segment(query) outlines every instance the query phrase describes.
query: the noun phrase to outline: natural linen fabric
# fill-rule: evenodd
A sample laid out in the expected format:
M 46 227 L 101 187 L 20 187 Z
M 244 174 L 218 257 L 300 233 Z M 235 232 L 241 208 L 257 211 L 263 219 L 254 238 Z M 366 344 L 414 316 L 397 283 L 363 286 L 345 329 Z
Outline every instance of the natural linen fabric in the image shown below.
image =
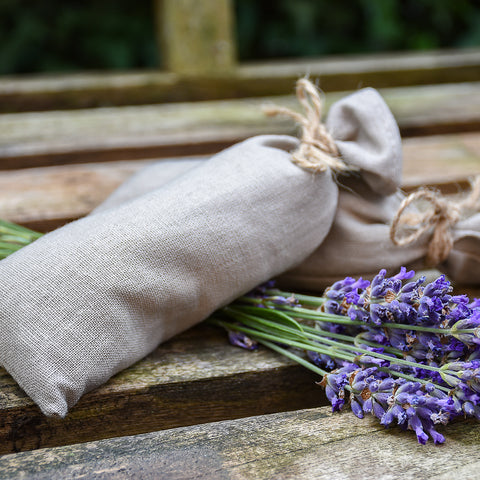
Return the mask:
M 371 278 L 382 268 L 393 274 L 402 266 L 416 270 L 426 267 L 425 261 L 432 232 L 427 232 L 411 245 L 395 246 L 390 239 L 390 225 L 405 196 L 399 191 L 391 195 L 382 195 L 361 181 L 354 182 L 345 181 L 345 187 L 340 190 L 338 210 L 331 231 L 321 246 L 300 265 L 280 277 L 282 286 L 307 289 L 313 291 L 322 291 L 334 282 L 346 276 Z M 435 267 L 444 273 L 455 283 L 476 285 L 480 285 L 480 214 L 474 214 L 457 222 L 453 229 L 453 247 L 446 260 Z
M 285 136 L 263 136 L 252 138 L 226 150 L 172 181 L 162 188 L 72 223 L 45 236 L 0 262 L 0 362 L 46 415 L 63 417 L 84 393 L 107 381 L 112 375 L 142 358 L 161 342 L 203 320 L 215 310 L 261 283 L 298 264 L 320 244 L 330 228 L 337 205 L 338 190 L 330 171 L 313 174 L 292 164 L 289 152 L 298 147 L 298 140 Z
M 331 229 L 327 237 L 317 250 L 297 267 L 278 277 L 279 284 L 285 288 L 300 289 L 320 292 L 336 281 L 348 276 L 371 278 L 383 267 L 393 275 L 402 265 L 416 270 L 426 267 L 425 262 L 432 231 L 428 231 L 415 242 L 405 246 L 395 246 L 390 239 L 390 225 L 406 196 L 400 191 L 402 163 L 401 139 L 395 119 L 380 96 L 373 89 L 363 89 L 332 105 L 326 121 L 327 128 L 335 140 L 342 157 L 347 164 L 359 168 L 354 175 L 337 177 L 340 192 L 337 212 Z M 453 247 L 446 260 L 435 266 L 456 283 L 480 285 L 480 214 L 471 213 L 459 221 L 452 229 Z M 162 175 L 163 165 L 159 162 L 141 171 L 115 193 L 112 199 L 121 194 L 124 199 L 133 197 L 144 189 L 157 188 L 164 184 Z M 171 176 L 173 170 L 180 174 L 193 165 L 175 163 L 167 161 L 166 169 Z
M 280 283 L 286 287 L 320 291 L 335 281 L 348 275 L 372 276 L 381 268 L 396 269 L 403 264 L 410 264 L 424 255 L 424 248 L 415 246 L 406 249 L 394 246 L 389 237 L 389 225 L 403 197 L 398 190 L 401 179 L 402 161 L 401 140 L 396 122 L 387 105 L 375 90 L 367 88 L 346 97 L 331 106 L 326 122 L 327 129 L 334 139 L 344 161 L 358 170 L 354 175 L 336 177 L 340 190 L 338 210 L 330 233 L 322 245 L 298 267 L 279 277 Z M 97 211 L 101 210 L 119 201 L 124 201 L 150 189 L 158 188 L 166 183 L 164 171 L 169 175 L 176 169 L 178 176 L 193 165 L 167 160 L 152 165 L 139 172 L 117 190 Z
M 134 199 L 146 193 L 157 189 L 159 185 L 164 185 L 196 166 L 200 165 L 206 161 L 206 157 L 189 157 L 185 158 L 165 159 L 143 168 L 128 179 L 97 207 L 89 214 L 94 214 L 122 204 L 132 199 Z
M 370 125 L 370 138 L 364 135 L 366 128 L 360 134 L 355 133 L 352 122 L 346 121 L 351 115 L 352 105 L 335 104 L 329 115 L 327 125 L 343 157 L 347 157 L 349 163 L 360 168 L 358 178 L 339 177 L 340 191 L 338 208 L 331 230 L 322 245 L 300 265 L 280 277 L 280 284 L 285 287 L 306 289 L 312 291 L 322 291 L 336 281 L 346 276 L 371 278 L 383 267 L 391 274 L 396 273 L 402 265 L 416 270 L 432 266 L 425 263 L 432 235 L 432 228 L 414 242 L 404 246 L 395 246 L 390 237 L 390 231 L 393 220 L 405 198 L 400 190 L 402 161 L 401 141 L 397 126 L 392 115 L 386 111 L 386 106 L 376 105 L 384 112 L 364 118 L 358 118 L 358 122 Z M 453 246 L 446 260 L 435 266 L 456 283 L 480 285 L 480 215 L 471 213 L 461 220 L 452 228 Z M 375 131 L 383 133 L 376 136 Z M 348 130 L 348 124 L 353 128 Z

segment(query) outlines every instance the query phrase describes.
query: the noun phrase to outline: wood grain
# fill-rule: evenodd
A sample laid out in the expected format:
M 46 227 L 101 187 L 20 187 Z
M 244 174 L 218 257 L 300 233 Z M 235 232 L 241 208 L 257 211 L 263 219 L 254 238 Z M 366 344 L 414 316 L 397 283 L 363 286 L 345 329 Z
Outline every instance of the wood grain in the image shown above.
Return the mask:
M 0 172 L 0 218 L 4 218 L 40 231 L 49 231 L 68 222 L 86 215 L 106 198 L 110 193 L 135 172 L 156 160 L 144 160 L 66 165 L 4 171 Z M 404 169 L 403 188 L 408 191 L 425 184 L 437 186 L 446 193 L 453 193 L 466 186 L 468 177 L 475 174 L 480 174 L 480 134 L 471 133 L 450 135 L 408 138 L 403 141 L 404 159 Z M 206 157 L 193 157 L 199 160 Z
M 157 26 L 157 36 L 160 40 L 159 45 L 166 70 L 182 75 L 193 76 L 221 76 L 229 73 L 235 68 L 236 50 L 234 39 L 234 33 L 233 4 L 232 0 L 210 0 L 206 2 L 199 2 L 195 0 L 159 0 L 155 2 Z
M 251 353 L 229 345 L 224 332 L 205 325 L 201 325 L 162 345 L 140 362 L 118 374 L 104 385 L 85 395 L 64 420 L 46 418 L 5 371 L 0 368 L 0 454 L 51 446 L 63 445 L 182 426 L 315 406 L 327 404 L 322 389 L 314 384 L 319 378 L 305 369 L 265 349 Z
M 169 430 L 140 435 L 5 456 L 0 459 L 0 474 L 1 478 L 50 479 L 77 478 L 154 479 L 276 479 L 314 479 L 338 480 L 366 478 L 418 480 L 462 478 L 477 478 L 480 465 L 477 454 L 480 443 L 480 425 L 474 421 L 459 421 L 442 429 L 447 441 L 441 446 L 418 444 L 412 431 L 402 432 L 396 429 L 385 430 L 374 418 L 357 419 L 350 411 L 332 414 L 329 407 L 267 415 Z
M 186 77 L 175 73 L 154 71 L 121 73 L 91 72 L 73 74 L 6 77 L 0 79 L 0 112 L 31 111 L 98 107 L 236 98 L 291 94 L 296 80 L 308 74 L 312 78 L 319 79 L 321 88 L 326 92 L 356 89 L 364 85 L 378 88 L 440 83 L 476 82 L 480 77 L 480 48 L 460 50 L 419 52 L 396 52 L 371 55 L 349 55 L 334 57 L 274 61 L 239 65 L 233 74 L 225 76 L 225 72 L 203 76 Z
M 295 133 L 295 128 L 289 120 L 279 118 L 273 119 L 263 116 L 261 105 L 272 102 L 296 109 L 300 108 L 294 96 L 285 97 L 271 97 L 267 98 L 142 106 L 92 109 L 65 112 L 61 111 L 38 113 L 6 114 L 0 116 L 0 169 L 10 169 L 65 164 L 127 160 L 187 155 L 200 155 L 213 153 L 247 137 L 264 133 Z M 396 118 L 404 136 L 480 131 L 480 83 L 383 89 L 381 92 Z M 348 92 L 327 95 L 327 106 Z

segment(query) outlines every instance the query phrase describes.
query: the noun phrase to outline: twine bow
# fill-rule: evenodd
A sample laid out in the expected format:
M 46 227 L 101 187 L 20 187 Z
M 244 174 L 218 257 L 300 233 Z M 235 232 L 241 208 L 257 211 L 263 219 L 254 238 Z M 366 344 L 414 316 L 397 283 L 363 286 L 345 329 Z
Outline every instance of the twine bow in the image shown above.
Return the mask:
M 349 167 L 342 161 L 337 147 L 333 139 L 322 122 L 322 116 L 323 102 L 318 89 L 308 79 L 304 78 L 298 80 L 296 86 L 296 93 L 298 101 L 303 107 L 305 111 L 304 115 L 298 113 L 285 107 L 273 106 L 265 106 L 263 110 L 265 114 L 269 116 L 284 115 L 289 117 L 296 121 L 301 127 L 302 131 L 299 148 L 292 155 L 292 162 L 306 170 L 314 172 L 321 172 L 329 168 L 336 172 L 341 172 L 352 171 L 353 167 Z
M 466 211 L 479 211 L 480 189 L 480 175 L 472 181 L 470 194 L 459 201 L 448 200 L 435 191 L 426 188 L 422 188 L 406 197 L 401 204 L 393 220 L 390 231 L 390 237 L 393 243 L 398 246 L 404 246 L 413 243 L 433 227 L 433 232 L 428 247 L 425 263 L 429 266 L 435 266 L 445 260 L 453 246 L 453 236 L 452 229 Z M 406 209 L 411 205 L 419 202 L 425 202 L 430 205 L 424 212 L 407 214 Z M 409 229 L 414 231 L 410 234 L 406 233 Z

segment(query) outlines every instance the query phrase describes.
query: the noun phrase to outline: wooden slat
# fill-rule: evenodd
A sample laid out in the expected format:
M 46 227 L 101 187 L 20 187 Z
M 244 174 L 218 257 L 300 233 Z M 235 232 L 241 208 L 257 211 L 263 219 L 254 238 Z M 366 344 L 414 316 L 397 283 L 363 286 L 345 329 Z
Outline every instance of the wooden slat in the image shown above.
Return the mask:
M 8 114 L 0 116 L 0 168 L 11 169 L 59 164 L 126 160 L 184 155 L 201 155 L 215 152 L 240 140 L 260 133 L 295 133 L 295 128 L 290 121 L 280 118 L 274 119 L 265 117 L 260 107 L 268 101 L 298 109 L 298 104 L 294 96 L 210 102 L 200 102 L 193 104 L 172 104 L 138 107 L 125 107 L 59 112 Z M 480 130 L 480 83 L 387 89 L 380 91 L 396 116 L 403 135 L 413 135 Z M 327 95 L 327 105 L 344 96 L 345 93 Z
M 229 345 L 224 332 L 205 325 L 201 325 L 167 342 L 137 364 L 113 377 L 108 383 L 85 395 L 64 420 L 46 418 L 5 371 L 0 368 L 0 454 L 51 446 L 56 446 L 124 435 L 128 435 L 181 426 L 322 405 L 327 403 L 320 387 L 314 385 L 318 378 L 305 369 L 265 349 L 251 353 Z
M 206 2 L 199 2 L 195 0 L 155 0 L 158 36 L 160 40 L 159 45 L 166 70 L 183 75 L 193 76 L 224 75 L 232 72 L 235 66 L 236 49 L 234 41 L 233 22 L 233 5 L 232 0 L 210 0 Z
M 360 421 L 350 412 L 331 414 L 329 407 L 268 415 L 183 428 L 64 447 L 10 455 L 0 458 L 0 474 L 1 478 L 44 479 L 53 480 L 66 478 L 165 479 L 297 479 L 354 480 L 364 478 L 382 479 L 449 480 L 453 478 L 478 478 L 479 469 L 480 425 L 474 421 L 459 421 L 442 429 L 447 439 L 444 445 L 436 446 L 431 443 L 424 446 L 418 444 L 412 431 L 385 430 L 376 419 L 368 417 Z
M 83 164 L 35 168 L 0 172 L 0 218 L 5 218 L 40 231 L 47 231 L 87 214 L 104 200 L 112 191 L 137 170 L 153 162 L 155 160 L 138 160 L 132 161 Z M 425 184 L 438 186 L 447 193 L 455 193 L 458 189 L 466 186 L 466 179 L 471 175 L 480 173 L 480 134 L 454 134 L 456 135 L 409 138 L 404 140 L 404 174 L 403 187 L 408 191 Z
M 104 200 L 116 188 L 124 181 L 139 169 L 151 163 L 152 159 L 133 161 L 100 163 L 34 168 L 19 170 L 13 170 L 0 172 L 0 218 L 8 219 L 42 232 L 51 230 L 87 214 Z
M 480 174 L 480 133 L 476 133 L 449 135 L 441 135 L 403 139 L 403 153 L 404 157 L 403 172 L 403 189 L 410 190 L 423 185 L 432 185 L 437 186 L 446 193 L 456 193 L 461 188 L 467 186 L 466 180 L 472 176 Z
M 297 78 L 308 74 L 312 78 L 320 78 L 320 85 L 324 91 L 337 91 L 355 89 L 360 86 L 387 87 L 439 83 L 478 81 L 480 77 L 480 49 L 406 53 L 395 52 L 386 54 L 346 56 L 257 63 L 240 65 L 232 76 L 221 75 L 189 78 L 166 72 L 90 73 L 28 77 L 3 77 L 0 81 L 0 111 L 5 112 L 98 107 L 116 105 L 133 105 L 169 102 L 234 98 L 290 94 Z

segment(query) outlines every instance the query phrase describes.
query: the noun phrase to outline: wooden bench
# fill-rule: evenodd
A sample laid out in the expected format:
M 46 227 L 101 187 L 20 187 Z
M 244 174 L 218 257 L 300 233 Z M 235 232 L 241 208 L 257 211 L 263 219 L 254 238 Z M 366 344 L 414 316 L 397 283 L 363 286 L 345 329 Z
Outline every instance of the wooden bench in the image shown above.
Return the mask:
M 328 105 L 359 85 L 380 87 L 399 124 L 404 138 L 404 190 L 410 190 L 424 184 L 435 185 L 446 193 L 455 193 L 467 185 L 467 177 L 480 171 L 480 50 L 342 58 L 222 67 L 221 73 L 176 71 L 98 75 L 69 75 L 54 78 L 0 79 L 0 175 L 0 217 L 46 232 L 89 213 L 131 174 L 159 158 L 209 155 L 244 138 L 261 133 L 296 133 L 289 121 L 264 118 L 260 107 L 266 101 L 297 108 L 292 92 L 295 79 L 308 71 L 313 78 L 320 74 Z M 332 414 L 315 375 L 265 349 L 250 353 L 229 345 L 223 332 L 202 324 L 160 346 L 156 351 L 84 397 L 64 420 L 46 419 L 6 372 L 0 369 L 0 454 L 0 478 L 234 478 L 402 478 L 451 478 L 453 470 L 466 477 L 479 468 L 475 455 L 480 443 L 480 428 L 474 421 L 458 422 L 443 429 L 448 441 L 443 447 L 417 445 L 415 435 L 384 429 L 373 419 L 358 420 L 350 413 Z
M 445 429 L 447 446 L 418 446 L 413 435 L 381 428 L 374 420 L 359 421 L 350 413 L 331 415 L 313 374 L 266 350 L 250 353 L 229 345 L 223 333 L 203 324 L 166 343 L 142 361 L 114 377 L 109 383 L 86 395 L 63 421 L 45 418 L 5 371 L 0 371 L 0 449 L 3 454 L 46 447 L 59 447 L 0 457 L 0 477 L 57 478 L 86 475 L 134 477 L 142 472 L 148 477 L 190 478 L 192 468 L 209 478 L 238 475 L 243 478 L 269 478 L 308 477 L 311 472 L 320 478 L 354 478 L 363 467 L 372 475 L 390 478 L 399 470 L 418 479 L 450 474 L 454 468 L 474 468 L 475 456 L 467 457 L 478 447 L 480 430 L 474 422 L 460 422 Z M 48 230 L 87 213 L 133 172 L 154 160 L 148 152 L 171 154 L 191 142 L 193 153 L 208 153 L 247 136 L 265 132 L 292 133 L 291 126 L 281 121 L 269 122 L 259 111 L 261 99 L 69 111 L 7 114 L 0 117 L 0 157 L 4 169 L 0 175 L 0 216 L 36 228 Z M 415 132 L 418 136 L 404 136 L 404 184 L 408 190 L 425 183 L 438 185 L 446 192 L 459 190 L 471 173 L 480 173 L 480 136 L 470 127 L 480 120 L 480 87 L 475 83 L 421 87 L 402 87 L 382 90 L 405 135 Z M 156 132 L 144 142 L 135 135 L 142 124 Z M 164 113 L 168 109 L 177 115 L 178 126 L 174 135 Z M 111 125 L 108 136 L 99 136 L 96 132 L 99 125 Z M 203 113 L 203 121 L 192 119 L 192 110 Z M 275 103 L 292 103 L 291 98 L 275 98 Z M 137 159 L 129 161 L 120 144 Z M 421 473 L 427 455 L 429 474 Z M 202 136 L 208 134 L 211 142 L 207 149 Z M 240 121 L 242 112 L 249 115 L 250 122 Z M 155 431 L 138 437 L 113 438 Z M 198 145 L 190 141 L 198 131 Z M 327 94 L 328 103 L 339 94 Z M 448 105 L 465 105 L 458 110 Z M 61 154 L 65 164 L 58 165 Z M 129 118 L 136 118 L 133 128 Z

